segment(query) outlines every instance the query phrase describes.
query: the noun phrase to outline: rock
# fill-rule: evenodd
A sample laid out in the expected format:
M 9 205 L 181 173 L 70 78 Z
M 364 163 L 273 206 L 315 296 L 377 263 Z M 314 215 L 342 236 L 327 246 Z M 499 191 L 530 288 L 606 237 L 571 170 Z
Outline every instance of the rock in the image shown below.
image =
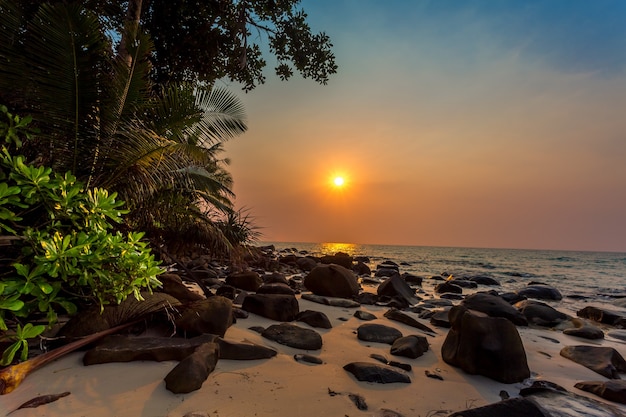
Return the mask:
M 294 359 L 298 362 L 308 363 L 313 364 L 323 364 L 323 361 L 318 357 L 312 355 L 304 354 L 294 354 Z
M 297 266 L 303 271 L 310 271 L 318 265 L 318 261 L 311 257 L 298 257 L 296 261 Z
M 277 355 L 277 351 L 268 347 L 246 342 L 248 343 L 238 343 L 227 341 L 221 338 L 220 337 L 217 341 L 220 347 L 220 359 L 241 360 L 249 360 L 268 359 Z
M 84 365 L 90 365 L 115 362 L 127 362 L 139 360 L 146 361 L 162 361 L 175 360 L 179 361 L 192 354 L 197 347 L 204 343 L 214 342 L 220 344 L 220 357 L 224 359 L 247 360 L 271 358 L 276 355 L 276 351 L 267 347 L 248 343 L 236 343 L 227 341 L 214 335 L 205 334 L 191 339 L 162 337 L 137 337 L 117 335 L 109 336 L 104 339 L 97 345 L 86 352 L 83 358 Z
M 423 277 L 417 276 L 413 274 L 408 273 L 404 273 L 403 272 L 402 277 L 408 284 L 411 284 L 421 286 L 423 281 Z
M 390 277 L 395 275 L 399 273 L 398 269 L 394 268 L 378 268 L 375 272 L 375 277 Z
M 516 325 L 524 326 L 528 324 L 526 317 L 520 312 L 508 303 L 498 296 L 490 293 L 480 292 L 468 296 L 460 303 L 466 307 L 466 308 L 484 313 L 491 317 L 501 317 L 509 320 Z
M 258 294 L 278 294 L 291 295 L 295 295 L 295 291 L 286 284 L 282 283 L 265 283 L 258 288 L 256 292 Z
M 107 336 L 97 345 L 93 348 L 87 351 L 83 357 L 83 364 L 86 366 L 90 365 L 114 362 L 127 362 L 139 360 L 148 361 L 162 361 L 175 360 L 179 361 L 190 355 L 195 351 L 197 347 L 204 343 L 215 343 L 219 336 L 206 334 L 191 339 L 159 337 L 134 337 L 118 335 Z
M 261 277 L 265 285 L 266 284 L 281 284 L 288 285 L 288 281 L 285 275 L 285 274 L 278 272 L 272 272 L 272 273 L 265 275 Z
M 569 335 L 591 340 L 604 339 L 604 333 L 601 329 L 597 327 L 584 322 L 579 319 L 572 319 L 572 323 L 574 324 L 575 328 L 567 328 L 563 330 L 563 334 Z
M 402 333 L 398 330 L 392 327 L 380 324 L 367 323 L 358 327 L 357 332 L 357 338 L 362 341 L 384 343 L 391 345 L 398 338 L 402 337 Z
M 511 398 L 506 400 L 494 403 L 484 406 L 461 411 L 450 414 L 448 417 L 532 417 L 552 417 L 548 414 L 534 402 L 529 399 L 523 398 Z
M 324 296 L 344 298 L 350 298 L 357 295 L 360 289 L 356 277 L 353 272 L 339 265 L 332 264 L 328 265 L 318 265 L 304 278 L 304 286 L 310 291 L 317 295 Z
M 430 323 L 435 326 L 446 328 L 450 328 L 451 326 L 449 319 L 449 308 L 446 309 L 441 311 L 437 311 L 431 316 L 430 317 Z
M 320 258 L 320 263 L 328 265 L 333 264 L 341 266 L 347 269 L 352 269 L 353 258 L 347 254 L 341 254 L 340 253 L 333 255 L 325 255 Z
M 439 294 L 448 293 L 458 294 L 462 294 L 462 290 L 463 291 L 461 287 L 450 282 L 443 282 L 441 283 L 436 285 L 434 289 L 435 293 Z
M 517 294 L 528 298 L 532 298 L 544 300 L 551 300 L 558 301 L 562 299 L 562 294 L 555 288 L 551 286 L 543 284 L 533 284 L 526 287 L 518 291 L 517 290 Z
M 511 292 L 505 292 L 507 293 L 502 293 L 498 295 L 505 301 L 510 304 L 514 304 L 520 301 L 526 300 L 528 298 L 517 293 Z
M 441 348 L 442 357 L 446 363 L 459 367 L 469 374 L 479 374 L 503 383 L 512 383 L 522 381 L 530 376 L 526 355 L 520 336 L 512 322 L 504 318 L 483 316 L 478 313 L 469 311 L 465 306 L 454 306 L 449 313 L 451 327 Z
M 577 312 L 577 316 L 595 321 L 601 323 L 610 325 L 621 328 L 626 328 L 626 316 L 620 313 L 592 306 L 587 306 Z
M 176 394 L 187 393 L 200 389 L 202 385 L 210 373 L 215 369 L 219 356 L 219 345 L 216 343 L 204 343 L 197 348 L 193 353 L 184 359 L 171 371 L 167 375 L 164 379 L 166 384 L 166 389 Z
M 608 333 L 608 336 L 622 341 L 626 341 L 626 330 L 613 330 Z
M 464 288 L 473 289 L 478 287 L 478 284 L 475 282 L 470 280 L 457 278 L 453 278 L 453 279 L 446 281 L 462 288 Z
M 358 275 L 369 276 L 371 275 L 371 270 L 368 265 L 362 262 L 357 262 L 357 263 L 353 265 L 352 269 L 354 273 Z
M 360 292 L 355 298 L 354 296 L 354 300 L 363 305 L 374 305 L 379 301 L 379 297 L 377 294 L 366 292 Z
M 303 299 L 321 304 L 326 305 L 337 307 L 348 308 L 357 308 L 362 305 L 358 302 L 342 298 L 326 297 L 313 294 L 305 294 L 307 293 L 301 295 L 301 299 Z
M 180 308 L 182 312 L 181 316 L 175 321 L 177 331 L 182 332 L 190 336 L 194 336 L 206 333 L 224 336 L 228 328 L 232 325 L 233 321 L 232 303 L 229 299 L 219 296 L 214 296 L 202 300 L 189 303 Z
M 357 380 L 361 381 L 379 383 L 393 383 L 397 382 L 402 383 L 410 383 L 411 381 L 409 377 L 405 374 L 397 371 L 391 367 L 386 365 L 381 365 L 365 362 L 353 362 L 344 366 L 343 368 L 355 376 Z
M 436 334 L 436 332 L 427 326 L 421 323 L 407 314 L 400 311 L 392 308 L 385 312 L 383 316 L 390 320 L 397 321 L 410 326 L 431 334 Z
M 159 281 L 162 283 L 161 291 L 172 296 L 183 303 L 201 300 L 205 298 L 204 296 L 190 290 L 183 282 L 179 275 L 166 273 L 158 276 Z
M 597 381 L 584 381 L 576 383 L 574 387 L 592 393 L 600 397 L 610 401 L 626 404 L 626 381 L 619 379 L 621 380 Z
M 296 316 L 296 320 L 307 324 L 313 327 L 320 328 L 329 329 L 333 327 L 330 321 L 326 315 L 322 312 L 315 311 L 311 310 L 304 310 L 306 311 L 299 312 Z
M 584 366 L 610 379 L 620 379 L 619 372 L 626 372 L 626 362 L 622 356 L 613 348 L 609 347 L 595 346 L 580 345 L 576 346 L 567 346 L 560 350 L 560 355 Z
M 396 273 L 388 278 L 380 284 L 377 290 L 377 294 L 380 296 L 396 297 L 405 300 L 409 305 L 413 305 L 419 302 L 419 298 L 415 297 L 415 292 L 399 274 Z
M 237 293 L 237 289 L 234 287 L 229 285 L 223 284 L 218 287 L 215 292 L 215 295 L 220 296 L 227 298 L 231 300 L 235 300 Z
M 247 271 L 245 272 L 235 273 L 230 275 L 226 277 L 225 283 L 232 286 L 246 291 L 250 291 L 255 292 L 263 283 L 263 281 L 259 274 L 253 271 Z
M 544 327 L 552 327 L 556 326 L 570 318 L 569 316 L 558 311 L 545 303 L 533 300 L 524 300 L 515 304 L 514 307 L 525 316 L 529 323 Z
M 368 321 L 374 320 L 378 318 L 375 315 L 368 312 L 366 312 L 362 310 L 357 310 L 354 314 L 353 316 L 361 320 Z
M 255 314 L 278 321 L 287 322 L 295 320 L 296 316 L 299 311 L 299 306 L 298 301 L 295 296 L 291 295 L 275 294 L 249 294 L 243 299 L 242 309 Z
M 427 339 L 424 336 L 410 335 L 408 336 L 400 337 L 393 342 L 390 353 L 397 356 L 401 356 L 414 359 L 423 355 L 428 350 L 429 346 Z
M 287 346 L 299 349 L 308 350 L 317 350 L 322 348 L 322 337 L 314 330 L 302 328 L 296 325 L 288 323 L 280 323 L 282 324 L 271 325 L 261 333 L 262 336 L 268 339 Z

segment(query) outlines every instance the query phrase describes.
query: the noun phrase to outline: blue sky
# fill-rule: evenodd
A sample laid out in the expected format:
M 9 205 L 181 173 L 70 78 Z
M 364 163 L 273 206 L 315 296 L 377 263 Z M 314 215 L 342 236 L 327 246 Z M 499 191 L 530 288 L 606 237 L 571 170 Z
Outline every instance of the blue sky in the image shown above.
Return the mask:
M 248 94 L 240 93 L 249 115 L 250 132 L 228 144 L 238 205 L 251 208 L 268 241 L 313 241 L 454 246 L 605 250 L 626 251 L 626 117 L 626 2 L 596 0 L 504 1 L 427 1 L 307 0 L 302 3 L 314 31 L 324 30 L 334 42 L 339 70 L 326 87 L 298 78 L 282 83 L 268 72 L 268 82 Z M 350 179 L 342 191 L 328 187 L 328 177 L 340 172 Z

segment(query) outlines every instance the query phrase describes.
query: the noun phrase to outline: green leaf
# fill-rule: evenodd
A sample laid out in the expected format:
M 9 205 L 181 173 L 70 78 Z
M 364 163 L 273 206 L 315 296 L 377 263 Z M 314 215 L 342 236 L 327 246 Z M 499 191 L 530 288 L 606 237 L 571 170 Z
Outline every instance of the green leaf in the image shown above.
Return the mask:
M 24 306 L 24 302 L 18 299 L 10 300 L 12 299 L 9 299 L 5 300 L 0 300 L 0 309 L 3 309 L 13 311 L 17 311 L 21 310 Z
M 40 335 L 45 329 L 46 326 L 42 325 L 38 325 L 34 326 L 30 323 L 27 323 L 22 330 L 20 335 L 22 339 L 28 339 L 33 338 Z
M 11 364 L 13 360 L 15 355 L 19 349 L 21 345 L 20 341 L 18 341 L 9 346 L 3 353 L 0 361 L 0 365 L 6 366 Z

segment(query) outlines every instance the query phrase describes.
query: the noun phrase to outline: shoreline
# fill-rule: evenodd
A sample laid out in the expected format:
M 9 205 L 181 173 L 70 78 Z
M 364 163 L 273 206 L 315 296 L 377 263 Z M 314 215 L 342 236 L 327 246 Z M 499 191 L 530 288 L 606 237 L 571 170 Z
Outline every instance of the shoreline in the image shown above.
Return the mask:
M 390 355 L 388 344 L 358 340 L 356 330 L 365 322 L 355 317 L 354 312 L 361 309 L 378 317 L 372 322 L 394 327 L 404 335 L 425 335 L 414 327 L 383 317 L 389 307 L 363 304 L 357 308 L 334 307 L 306 300 L 297 294 L 299 309 L 323 312 L 333 325 L 330 329 L 315 328 L 298 321 L 298 326 L 315 330 L 322 336 L 323 344 L 321 350 L 307 351 L 293 348 L 268 340 L 249 327 L 267 327 L 278 322 L 252 313 L 246 318 L 238 319 L 226 332 L 224 339 L 234 342 L 250 342 L 275 349 L 278 353 L 274 358 L 250 361 L 219 359 L 215 369 L 199 390 L 186 394 L 174 394 L 166 390 L 163 379 L 178 362 L 173 361 L 113 363 L 87 366 L 82 365 L 83 352 L 75 352 L 34 372 L 14 392 L 0 397 L 0 417 L 34 397 L 70 391 L 71 395 L 37 408 L 19 409 L 10 416 L 77 417 L 81 416 L 204 417 L 292 416 L 300 417 L 339 416 L 405 416 L 445 416 L 467 409 L 495 403 L 501 400 L 501 390 L 516 398 L 528 382 L 504 384 L 480 375 L 471 375 L 443 361 L 441 348 L 449 329 L 433 326 L 426 320 L 418 319 L 438 333 L 433 337 L 427 336 L 430 347 L 422 356 L 415 359 Z M 558 354 L 563 347 L 573 345 L 609 346 L 623 352 L 625 343 L 617 339 L 587 340 L 565 334 L 561 331 L 532 326 L 518 327 L 533 380 L 551 381 L 578 395 L 609 404 L 626 415 L 626 406 L 604 400 L 592 394 L 574 388 L 574 384 L 581 381 L 606 379 L 589 369 Z M 361 382 L 342 368 L 348 363 L 356 361 L 372 362 L 371 353 L 412 365 L 412 370 L 405 373 L 412 379 L 410 384 Z M 319 357 L 324 363 L 316 365 L 295 361 L 294 355 L 303 353 Z M 360 410 L 350 398 L 350 394 L 360 396 L 367 405 L 367 410 Z M 442 380 L 426 377 L 425 370 L 441 375 Z M 365 292 L 377 291 L 374 286 L 362 285 Z M 424 288 L 431 293 L 430 283 Z

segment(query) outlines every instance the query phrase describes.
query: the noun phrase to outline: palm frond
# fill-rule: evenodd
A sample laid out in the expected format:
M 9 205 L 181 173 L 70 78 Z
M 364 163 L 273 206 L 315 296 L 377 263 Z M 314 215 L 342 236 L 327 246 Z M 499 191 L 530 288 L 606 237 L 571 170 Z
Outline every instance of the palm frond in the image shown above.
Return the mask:
M 196 103 L 204 113 L 201 122 L 190 128 L 188 134 L 195 139 L 195 143 L 203 147 L 208 147 L 215 143 L 227 140 L 245 132 L 247 128 L 245 121 L 246 116 L 242 102 L 238 98 L 238 97 L 228 90 L 220 87 L 214 87 L 209 90 L 204 88 L 196 90 Z

